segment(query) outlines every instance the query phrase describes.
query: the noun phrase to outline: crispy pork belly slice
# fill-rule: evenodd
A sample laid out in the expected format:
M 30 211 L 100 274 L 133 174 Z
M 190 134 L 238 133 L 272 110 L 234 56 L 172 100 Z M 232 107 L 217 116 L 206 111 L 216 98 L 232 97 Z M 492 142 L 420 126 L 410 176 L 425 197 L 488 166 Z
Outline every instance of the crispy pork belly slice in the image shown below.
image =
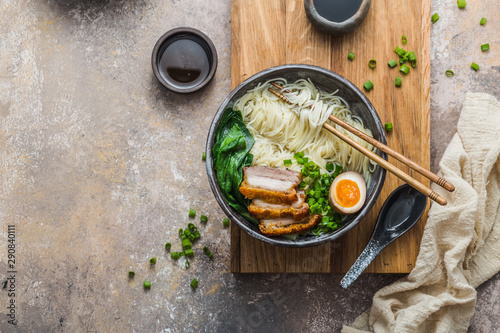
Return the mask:
M 300 221 L 296 221 L 292 218 L 266 219 L 261 219 L 259 226 L 261 233 L 267 236 L 278 236 L 288 234 L 301 234 L 306 232 L 315 226 L 321 219 L 321 215 L 311 215 Z
M 269 203 L 257 198 L 252 200 L 252 204 L 248 206 L 249 212 L 255 217 L 259 219 L 272 219 L 290 217 L 296 221 L 300 221 L 308 216 L 309 209 L 309 205 L 305 201 L 305 196 L 304 191 L 297 191 L 298 200 L 288 205 L 275 204 Z
M 256 166 L 254 167 L 243 167 L 244 179 L 239 189 L 244 196 L 251 199 L 258 198 L 270 203 L 285 204 L 291 204 L 298 199 L 295 188 L 300 182 L 303 179 L 301 173 L 286 169 L 272 168 L 270 167 Z

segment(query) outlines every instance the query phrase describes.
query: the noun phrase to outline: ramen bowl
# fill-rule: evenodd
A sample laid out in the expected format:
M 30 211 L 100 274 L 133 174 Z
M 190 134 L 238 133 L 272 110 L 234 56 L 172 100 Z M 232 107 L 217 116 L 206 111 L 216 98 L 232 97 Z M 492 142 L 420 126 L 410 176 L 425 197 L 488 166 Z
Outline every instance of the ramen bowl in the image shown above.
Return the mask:
M 318 236 L 306 234 L 302 235 L 295 240 L 288 239 L 284 237 L 269 237 L 261 234 L 257 225 L 247 220 L 229 205 L 224 197 L 218 184 L 216 172 L 214 168 L 212 151 L 218 126 L 226 109 L 232 107 L 236 101 L 251 89 L 255 88 L 259 83 L 278 78 L 285 78 L 289 83 L 301 79 L 310 79 L 317 88 L 326 92 L 340 91 L 336 94 L 343 98 L 348 104 L 353 114 L 358 116 L 363 120 L 365 127 L 369 129 L 375 139 L 385 144 L 386 140 L 384 128 L 376 111 L 368 99 L 357 87 L 344 77 L 329 70 L 311 65 L 283 65 L 264 70 L 247 79 L 234 89 L 224 100 L 214 116 L 208 135 L 206 149 L 206 165 L 209 183 L 219 205 L 232 222 L 252 237 L 272 245 L 288 247 L 309 247 L 337 239 L 346 233 L 363 220 L 377 200 L 384 183 L 386 171 L 377 165 L 367 186 L 367 194 L 364 206 L 355 214 L 346 216 L 341 227 L 335 231 Z M 387 160 L 386 154 L 378 150 L 377 154 Z

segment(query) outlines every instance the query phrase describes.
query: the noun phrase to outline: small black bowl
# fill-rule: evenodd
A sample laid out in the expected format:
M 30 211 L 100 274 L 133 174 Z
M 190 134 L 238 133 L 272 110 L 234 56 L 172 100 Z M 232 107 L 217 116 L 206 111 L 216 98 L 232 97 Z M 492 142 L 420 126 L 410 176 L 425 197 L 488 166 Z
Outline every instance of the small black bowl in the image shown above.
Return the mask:
M 226 109 L 231 106 L 249 90 L 254 88 L 259 84 L 275 78 L 284 78 L 291 82 L 301 79 L 310 79 L 319 89 L 329 92 L 339 90 L 338 95 L 347 101 L 353 113 L 361 118 L 367 128 L 371 130 L 374 138 L 382 143 L 386 144 L 385 130 L 376 111 L 366 96 L 352 83 L 340 75 L 326 69 L 314 66 L 313 65 L 283 65 L 267 69 L 247 79 L 234 89 L 224 100 L 216 113 L 209 130 L 206 149 L 206 165 L 209 183 L 217 201 L 224 212 L 235 224 L 251 236 L 257 239 L 273 245 L 288 247 L 306 247 L 318 245 L 338 238 L 347 232 L 360 222 L 368 213 L 376 201 L 385 181 L 386 170 L 377 166 L 372 174 L 372 178 L 367 187 L 367 195 L 365 205 L 358 213 L 346 217 L 341 228 L 333 232 L 319 236 L 303 235 L 294 241 L 281 237 L 269 237 L 261 234 L 257 225 L 248 221 L 235 210 L 228 205 L 219 187 L 213 163 L 212 149 L 215 142 L 215 136 L 221 119 Z M 387 155 L 377 149 L 377 154 L 387 160 Z
M 199 90 L 209 83 L 213 77 L 216 71 L 218 62 L 216 49 L 213 43 L 206 34 L 196 29 L 185 27 L 180 27 L 169 31 L 159 38 L 153 49 L 151 62 L 154 74 L 160 83 L 168 89 L 177 93 L 190 93 Z

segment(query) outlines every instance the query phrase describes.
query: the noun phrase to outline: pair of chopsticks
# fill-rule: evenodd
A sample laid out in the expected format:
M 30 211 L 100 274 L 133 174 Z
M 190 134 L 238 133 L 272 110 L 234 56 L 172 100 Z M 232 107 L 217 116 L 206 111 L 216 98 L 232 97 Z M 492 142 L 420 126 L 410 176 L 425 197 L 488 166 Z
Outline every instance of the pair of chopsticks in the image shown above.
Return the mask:
M 329 124 L 324 122 L 323 127 L 375 162 L 382 167 L 410 185 L 411 186 L 431 199 L 441 205 L 447 205 L 447 200 L 417 180 L 407 174 L 381 157 L 361 145 Z M 338 125 L 403 163 L 440 186 L 451 192 L 455 189 L 454 185 L 426 169 L 385 145 L 334 116 L 330 114 L 329 119 Z M 281 99 L 288 104 L 293 104 L 281 92 L 291 93 L 290 91 L 276 83 L 272 82 L 270 83 L 280 91 L 277 91 L 269 86 L 269 91 Z

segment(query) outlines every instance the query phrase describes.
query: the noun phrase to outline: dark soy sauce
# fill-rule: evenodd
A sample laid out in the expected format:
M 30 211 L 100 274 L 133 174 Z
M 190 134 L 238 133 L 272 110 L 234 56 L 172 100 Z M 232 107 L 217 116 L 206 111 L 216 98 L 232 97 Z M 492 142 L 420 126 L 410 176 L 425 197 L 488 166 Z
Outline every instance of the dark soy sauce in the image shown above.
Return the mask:
M 315 8 L 319 15 L 330 21 L 339 23 L 344 21 L 350 18 L 357 12 L 360 7 L 362 0 L 314 0 L 314 4 Z
M 210 68 L 210 62 L 206 51 L 203 46 L 199 44 L 196 40 L 188 38 L 179 38 L 166 45 L 163 52 L 160 56 L 158 67 L 160 74 L 167 83 L 177 88 L 187 89 L 199 85 L 208 75 Z

